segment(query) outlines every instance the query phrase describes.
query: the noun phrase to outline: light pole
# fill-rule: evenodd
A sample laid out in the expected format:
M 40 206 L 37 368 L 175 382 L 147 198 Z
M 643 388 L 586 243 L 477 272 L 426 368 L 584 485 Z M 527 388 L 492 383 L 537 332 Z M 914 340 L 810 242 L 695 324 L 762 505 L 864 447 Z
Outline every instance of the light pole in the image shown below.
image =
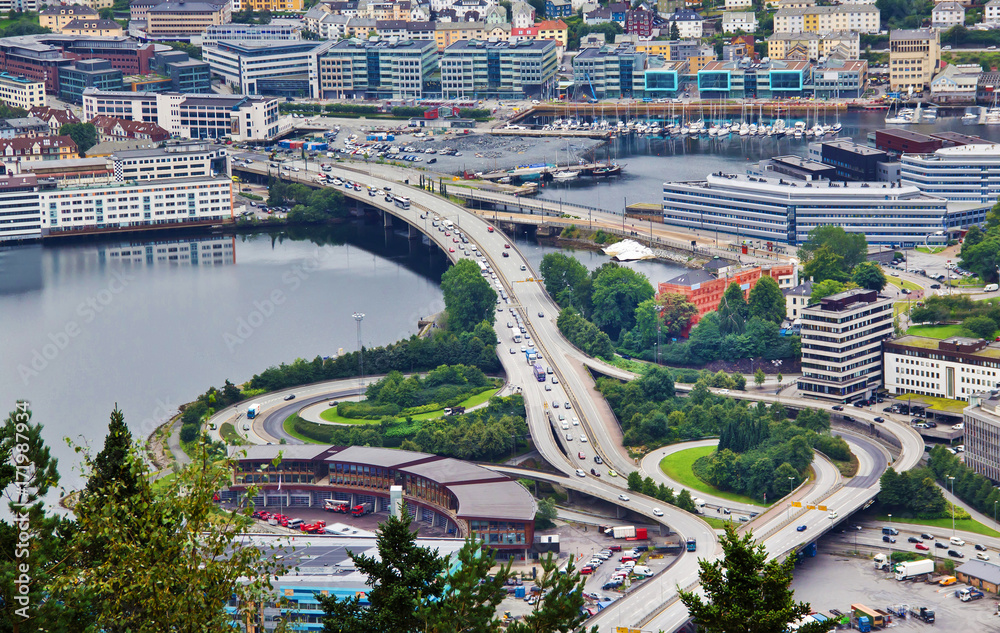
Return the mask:
M 996 527 L 997 521 L 997 505 L 998 501 L 995 500 L 994 505 L 994 521 Z
M 952 514 L 953 532 L 953 536 L 955 536 L 955 510 L 953 501 L 949 500 L 952 506 Z M 955 477 L 949 476 L 948 478 L 951 485 L 951 493 L 954 498 L 954 483 Z
M 892 570 L 892 555 L 893 551 L 892 544 L 894 539 L 893 535 L 892 522 L 891 524 L 892 513 L 888 514 L 889 522 L 889 546 L 890 550 L 889 565 Z
M 365 316 L 364 313 L 356 312 L 351 315 L 356 320 L 357 326 L 357 342 L 359 354 L 359 397 L 363 391 L 364 372 L 362 339 L 361 332 L 361 327 L 362 321 Z
M 793 488 L 793 484 L 794 478 L 788 475 L 788 479 L 790 484 L 790 495 L 792 494 Z M 790 522 L 790 510 L 792 501 L 790 498 L 789 501 L 787 511 L 787 517 Z

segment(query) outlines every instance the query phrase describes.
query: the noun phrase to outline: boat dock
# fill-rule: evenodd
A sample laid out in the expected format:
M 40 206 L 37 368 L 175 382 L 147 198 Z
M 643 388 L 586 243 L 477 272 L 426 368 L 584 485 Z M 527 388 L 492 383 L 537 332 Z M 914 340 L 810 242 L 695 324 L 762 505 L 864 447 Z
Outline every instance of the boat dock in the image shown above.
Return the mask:
M 517 168 L 510 170 L 500 170 L 481 174 L 477 174 L 477 178 L 491 181 L 527 181 L 573 179 L 582 175 L 596 178 L 616 176 L 621 173 L 621 166 L 616 164 L 600 163 L 585 163 L 560 166 L 550 164 Z

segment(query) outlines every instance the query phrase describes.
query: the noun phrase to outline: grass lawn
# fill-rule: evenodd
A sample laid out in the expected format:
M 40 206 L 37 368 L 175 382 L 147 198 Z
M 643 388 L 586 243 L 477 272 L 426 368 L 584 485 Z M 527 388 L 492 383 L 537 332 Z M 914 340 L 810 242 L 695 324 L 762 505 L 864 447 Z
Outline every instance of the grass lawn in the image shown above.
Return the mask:
M 943 411 L 954 414 L 961 414 L 964 409 L 969 404 L 963 401 L 907 393 L 895 397 L 900 401 L 911 400 L 919 404 L 923 404 L 933 410 Z
M 929 254 L 936 254 L 943 251 L 947 247 L 929 247 L 919 246 L 914 249 L 918 252 Z
M 294 422 L 299 418 L 298 414 L 294 413 L 283 422 L 283 430 L 290 435 L 306 443 L 320 444 L 324 443 L 298 433 L 294 428 Z
M 914 291 L 921 290 L 920 286 L 912 282 L 887 274 L 886 275 L 886 279 L 888 283 L 897 287 Z
M 151 482 L 151 490 L 157 491 L 161 489 L 170 483 L 177 476 L 176 473 L 171 473 Z
M 907 331 L 907 335 L 913 335 L 940 339 L 944 339 L 959 335 L 962 328 L 960 324 L 953 324 L 951 325 L 921 325 L 911 326 Z
M 245 440 L 240 437 L 233 424 L 229 423 L 224 423 L 220 429 L 220 434 L 224 442 L 228 444 L 237 444 L 241 443 Z
M 320 417 L 326 421 L 339 424 L 355 425 L 376 424 L 380 420 L 365 418 L 346 418 L 337 414 L 337 407 L 329 407 L 321 412 Z M 461 405 L 468 409 L 485 403 L 499 391 L 496 387 L 489 387 L 483 391 L 466 399 Z M 411 416 L 414 421 L 422 421 L 439 418 L 443 416 L 443 408 L 439 410 L 418 414 Z
M 955 529 L 992 537 L 1000 537 L 1000 532 L 986 526 L 972 519 L 957 519 L 955 522 Z M 906 519 L 893 516 L 892 523 L 902 523 L 910 525 L 921 525 L 942 530 L 951 530 L 952 522 L 951 518 L 935 519 Z M 876 515 L 874 519 L 888 524 L 889 520 L 887 515 Z
M 692 472 L 692 465 L 698 458 L 711 454 L 715 449 L 714 445 L 688 449 L 668 455 L 660 462 L 660 469 L 670 478 L 688 488 L 714 496 L 740 503 L 744 503 L 767 507 L 770 504 L 736 493 L 720 490 L 701 480 Z
M 651 363 L 644 361 L 632 359 L 625 359 L 616 354 L 609 364 L 624 370 L 633 372 L 641 375 Z
M 859 461 L 856 455 L 851 454 L 851 459 L 847 461 L 834 460 L 830 460 L 838 469 L 842 476 L 846 478 L 855 476 L 859 467 Z
M 733 523 L 737 523 L 739 522 L 729 521 L 723 519 L 711 516 L 699 515 L 702 519 L 706 521 L 712 528 L 717 529 L 724 529 L 727 524 Z

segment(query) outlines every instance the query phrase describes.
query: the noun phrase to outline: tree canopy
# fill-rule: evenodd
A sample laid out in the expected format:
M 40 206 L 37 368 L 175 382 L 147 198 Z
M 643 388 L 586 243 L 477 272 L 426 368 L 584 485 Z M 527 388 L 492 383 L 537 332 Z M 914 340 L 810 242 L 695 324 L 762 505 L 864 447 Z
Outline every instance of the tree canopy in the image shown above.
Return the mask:
M 461 259 L 442 275 L 441 285 L 448 316 L 448 326 L 452 331 L 459 332 L 471 331 L 477 325 L 483 321 L 492 322 L 497 298 L 497 294 L 483 276 L 479 268 L 471 259 Z
M 635 312 L 640 303 L 653 297 L 654 291 L 646 276 L 629 268 L 610 263 L 602 266 L 597 270 L 593 280 L 593 289 L 592 302 L 593 306 L 592 321 L 613 339 L 617 339 L 622 330 L 630 330 L 635 324 Z
M 842 227 L 830 225 L 822 225 L 811 230 L 808 235 L 807 240 L 799 249 L 801 254 L 808 259 L 812 258 L 823 246 L 843 258 L 843 269 L 845 273 L 861 262 L 865 261 L 867 254 L 867 242 L 863 233 L 847 233 Z
M 69 136 L 76 144 L 80 155 L 84 156 L 87 150 L 97 144 L 98 140 L 98 135 L 96 127 L 91 123 L 71 123 L 60 126 L 59 134 Z
M 881 266 L 874 262 L 869 262 L 865 261 L 857 264 L 852 271 L 851 276 L 851 281 L 859 287 L 867 289 L 881 292 L 887 283 L 887 279 Z
M 785 320 L 787 311 L 785 298 L 777 282 L 769 275 L 763 275 L 750 291 L 748 303 L 750 317 L 758 317 L 764 320 L 780 324 Z

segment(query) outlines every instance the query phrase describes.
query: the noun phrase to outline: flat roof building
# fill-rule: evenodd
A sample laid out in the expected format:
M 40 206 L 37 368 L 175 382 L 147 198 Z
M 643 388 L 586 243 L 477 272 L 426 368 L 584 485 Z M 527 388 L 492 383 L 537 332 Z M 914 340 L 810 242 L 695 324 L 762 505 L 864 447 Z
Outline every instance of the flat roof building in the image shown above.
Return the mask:
M 813 6 L 797 8 L 780 8 L 774 15 L 773 32 L 778 33 L 852 31 L 860 33 L 875 34 L 881 30 L 881 17 L 879 9 L 872 5 L 845 4 L 837 6 Z
M 513 98 L 536 97 L 542 99 L 555 95 L 558 66 L 555 41 L 551 40 L 527 40 L 490 42 L 479 40 L 456 41 L 445 49 L 440 62 L 442 94 L 445 99 L 464 97 L 493 98 Z
M 1000 344 L 992 344 L 982 339 L 955 337 L 942 340 L 917 336 L 905 336 L 886 342 L 883 347 L 885 368 L 884 383 L 890 395 L 910 393 L 954 400 L 968 401 L 973 394 L 1000 387 Z
M 121 70 L 113 68 L 110 61 L 98 59 L 91 59 L 87 60 L 79 60 L 73 65 L 60 68 L 59 73 L 59 96 L 61 100 L 76 104 L 82 103 L 83 92 L 88 89 L 93 89 L 109 91 L 119 90 L 123 89 L 123 74 Z
M 758 168 L 753 170 L 751 175 L 776 178 L 787 176 L 801 181 L 830 180 L 836 177 L 834 168 L 826 164 L 793 155 L 777 156 L 770 159 L 761 160 Z
M 255 95 L 260 94 L 289 97 L 310 97 L 310 67 L 319 51 L 329 49 L 333 43 L 314 41 L 245 41 L 239 42 L 223 41 L 203 48 L 203 57 L 215 75 L 219 76 L 238 93 Z
M 929 86 L 934 73 L 937 69 L 941 58 L 940 41 L 940 32 L 936 30 L 910 30 L 897 29 L 890 31 L 889 56 L 890 89 L 894 91 L 910 91 L 919 92 Z
M 882 342 L 893 334 L 893 310 L 892 301 L 872 290 L 855 289 L 826 297 L 801 310 L 801 326 L 802 374 L 797 383 L 798 389 L 816 396 L 842 402 L 869 398 L 882 384 Z
M 209 26 L 202 35 L 202 46 L 209 46 L 216 45 L 222 42 L 232 42 L 245 44 L 255 42 L 297 41 L 301 39 L 301 29 L 290 25 L 251 25 L 230 23 L 226 24 Z
M 33 174 L 0 175 L 0 204 L 4 209 L 3 220 L 0 224 L 0 242 L 25 241 L 35 240 L 41 238 L 41 218 L 38 192 L 40 188 L 37 177 Z
M 572 60 L 574 77 L 583 82 L 588 89 L 592 89 L 594 94 L 587 95 L 597 99 L 614 98 L 632 98 L 643 93 L 648 55 L 643 52 L 638 52 L 632 43 L 625 43 L 615 46 L 606 46 L 583 49 Z
M 1000 144 L 975 144 L 939 148 L 931 153 L 906 153 L 901 156 L 901 179 L 904 184 L 916 186 L 926 193 L 953 201 L 960 201 L 992 205 L 1000 201 Z
M 986 477 L 996 483 L 1000 483 L 1000 412 L 998 408 L 1000 397 L 996 390 L 984 389 L 969 397 L 969 406 L 963 410 L 963 432 L 966 449 L 964 455 L 966 464 L 977 473 Z M 994 576 L 989 580 L 995 588 L 1000 581 L 1000 576 Z M 997 382 L 991 379 L 991 383 Z
M 181 0 L 177 1 L 169 0 L 150 7 L 146 13 L 146 33 L 151 37 L 199 36 L 210 26 L 229 23 L 231 19 L 231 2 L 192 2 Z
M 2 71 L 0 75 L 0 101 L 9 106 L 26 110 L 45 105 L 46 99 L 44 82 L 32 80 L 22 76 L 14 76 Z
M 747 98 L 800 97 L 806 94 L 813 79 L 812 66 L 809 61 L 789 60 L 769 60 L 758 63 L 745 58 L 733 61 L 711 61 L 697 72 L 698 89 L 703 98 Z
M 821 159 L 823 163 L 834 168 L 836 176 L 844 180 L 857 181 L 878 181 L 878 164 L 882 162 L 893 162 L 886 152 L 856 143 L 848 139 L 838 139 L 821 143 Z
M 315 69 L 312 91 L 317 98 L 420 99 L 426 96 L 431 78 L 438 70 L 438 55 L 435 43 L 431 40 L 391 39 L 366 40 L 352 39 L 336 42 L 321 51 L 311 63 Z
M 256 507 L 283 506 L 322 507 L 326 499 L 345 500 L 352 504 L 373 503 L 378 510 L 388 507 L 390 486 L 402 486 L 404 501 L 422 517 L 458 536 L 471 536 L 498 550 L 528 550 L 533 542 L 536 502 L 522 485 L 506 476 L 471 463 L 424 453 L 383 448 L 354 446 L 309 445 L 260 445 L 240 448 L 230 453 L 236 462 L 232 484 L 223 499 L 238 501 L 252 485 L 261 491 L 255 501 Z M 276 467 L 271 464 L 280 453 L 284 460 Z
M 794 244 L 804 243 L 810 231 L 818 226 L 833 224 L 844 228 L 847 232 L 864 234 L 869 244 L 923 244 L 928 236 L 948 228 L 949 214 L 946 200 L 925 194 L 914 186 L 898 187 L 890 183 L 842 183 L 824 180 L 804 182 L 781 178 L 732 175 L 719 172 L 709 175 L 705 181 L 667 182 L 663 185 L 663 223 L 691 230 L 716 231 L 740 238 Z

